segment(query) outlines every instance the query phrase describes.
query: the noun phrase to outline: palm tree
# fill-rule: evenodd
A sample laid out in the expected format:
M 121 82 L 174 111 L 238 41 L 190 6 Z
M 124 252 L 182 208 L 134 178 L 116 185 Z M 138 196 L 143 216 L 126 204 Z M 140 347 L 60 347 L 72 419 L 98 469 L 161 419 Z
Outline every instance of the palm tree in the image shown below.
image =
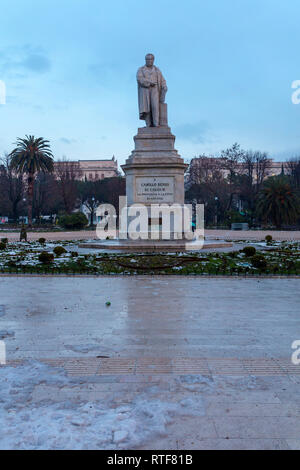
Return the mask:
M 32 215 L 33 195 L 35 176 L 37 172 L 50 173 L 54 170 L 53 157 L 49 144 L 49 141 L 42 138 L 43 137 L 37 138 L 31 135 L 26 135 L 24 139 L 18 138 L 16 143 L 17 147 L 10 153 L 11 161 L 11 167 L 16 170 L 16 172 L 27 176 L 27 192 L 28 214 L 28 226 L 32 227 Z
M 281 228 L 282 224 L 290 224 L 296 221 L 300 214 L 300 204 L 298 196 L 295 190 L 292 189 L 286 176 L 281 175 L 268 178 L 260 192 L 257 204 L 257 214 L 266 220 L 270 220 L 277 228 Z

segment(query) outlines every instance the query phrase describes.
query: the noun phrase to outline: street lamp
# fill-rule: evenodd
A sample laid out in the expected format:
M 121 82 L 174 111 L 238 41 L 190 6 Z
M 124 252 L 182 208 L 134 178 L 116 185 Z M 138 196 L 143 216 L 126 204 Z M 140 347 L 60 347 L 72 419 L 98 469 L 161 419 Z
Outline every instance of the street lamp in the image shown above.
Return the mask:
M 26 220 L 26 216 L 22 216 L 22 222 L 23 224 Z M 23 196 L 23 201 L 24 205 L 25 205 L 27 201 L 25 196 L 24 198 Z
M 95 198 L 93 197 L 90 199 L 92 200 L 91 211 L 91 226 L 93 229 L 94 222 L 93 224 L 94 220 L 94 206 Z
M 217 226 L 218 209 L 218 198 L 216 195 L 214 199 L 215 199 L 215 225 Z

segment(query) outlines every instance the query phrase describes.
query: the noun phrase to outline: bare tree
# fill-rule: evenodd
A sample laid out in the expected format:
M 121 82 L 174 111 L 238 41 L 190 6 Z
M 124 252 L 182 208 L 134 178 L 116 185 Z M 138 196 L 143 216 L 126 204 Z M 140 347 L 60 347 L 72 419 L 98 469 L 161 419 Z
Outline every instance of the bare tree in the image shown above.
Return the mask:
M 20 207 L 23 201 L 23 197 L 25 189 L 24 179 L 22 175 L 18 174 L 12 169 L 11 164 L 11 157 L 7 154 L 2 158 L 0 160 L 1 167 L 0 176 L 0 195 L 2 206 L 2 211 L 7 210 L 9 215 L 11 215 L 15 222 L 18 217 Z
M 230 210 L 232 206 L 233 197 L 239 194 L 240 190 L 239 185 L 240 181 L 237 177 L 241 172 L 241 163 L 244 157 L 245 153 L 238 143 L 234 143 L 231 147 L 221 151 L 221 158 L 223 161 L 224 167 L 227 171 L 227 177 L 229 185 L 229 193 L 230 195 L 228 203 L 227 210 Z
M 96 210 L 99 205 L 100 201 L 98 199 L 96 195 L 96 181 L 81 181 L 77 183 L 77 187 L 78 195 L 82 206 L 86 206 L 85 207 L 88 211 L 90 215 L 90 225 L 93 226 L 94 224 L 94 217 Z
M 102 181 L 98 181 L 95 183 L 96 191 L 96 197 L 99 202 L 106 202 L 113 205 L 116 209 L 117 215 L 119 210 L 119 197 L 126 195 L 126 181 L 124 177 L 117 176 L 117 177 L 106 178 Z
M 221 157 L 218 158 L 201 155 L 197 158 L 193 158 L 190 163 L 186 179 L 186 186 L 187 196 L 190 200 L 195 199 L 198 201 L 206 204 L 206 214 L 218 212 L 219 218 L 226 217 L 226 212 L 234 208 L 236 211 L 240 201 L 245 201 L 252 214 L 254 214 L 255 204 L 256 198 L 264 180 L 268 174 L 268 170 L 271 165 L 271 161 L 265 153 L 257 151 L 243 151 L 237 143 L 231 147 L 221 152 Z
M 34 214 L 37 219 L 40 219 L 41 215 L 50 215 L 56 212 L 60 197 L 57 190 L 57 182 L 52 174 L 43 173 L 39 173 L 36 178 L 35 183 L 33 205 Z
M 286 168 L 291 181 L 292 186 L 296 189 L 300 191 L 300 156 L 290 159 L 286 164 Z
M 244 200 L 246 200 L 251 214 L 251 219 L 253 219 L 256 202 L 258 194 L 262 186 L 265 179 L 268 175 L 269 171 L 268 171 L 271 166 L 271 161 L 268 157 L 267 152 L 254 151 L 250 150 L 245 152 L 242 158 L 242 162 L 241 166 L 244 177 L 240 178 L 240 197 Z
M 229 179 L 232 179 L 235 175 L 239 173 L 240 169 L 240 164 L 242 161 L 245 154 L 245 150 L 241 149 L 239 144 L 238 143 L 234 143 L 231 147 L 221 151 L 221 159 L 223 160 L 224 168 L 228 171 L 229 175 Z
M 191 160 L 188 171 L 186 189 L 186 199 L 191 202 L 196 201 L 205 205 L 205 213 L 206 223 L 212 222 L 223 218 L 229 202 L 229 185 L 227 179 L 225 179 L 226 170 L 223 159 L 219 158 L 209 157 L 202 155 L 198 158 L 195 158 Z
M 56 162 L 54 168 L 55 175 L 57 182 L 58 190 L 62 200 L 64 209 L 66 213 L 71 213 L 74 209 L 76 203 L 77 195 L 77 190 L 76 181 L 80 179 L 82 175 L 78 162 L 69 161 L 64 157 L 63 159 Z
M 255 153 L 254 151 L 255 163 L 255 172 L 256 192 L 258 192 L 261 188 L 263 183 L 267 176 L 269 176 L 269 171 L 271 167 L 272 163 L 271 159 L 269 159 L 267 153 L 265 152 L 256 151 Z
M 204 182 L 209 182 L 211 179 L 222 178 L 225 169 L 223 160 L 219 158 L 211 157 L 205 155 L 201 155 L 198 157 L 196 157 L 191 160 L 186 177 L 187 179 L 187 186 L 190 186 L 192 184 L 200 184 Z
M 260 189 L 262 184 L 265 179 L 269 174 L 269 170 L 271 167 L 272 161 L 268 157 L 267 152 L 254 151 L 250 150 L 245 152 L 242 158 L 242 171 L 247 177 L 251 186 L 256 186 L 256 192 Z

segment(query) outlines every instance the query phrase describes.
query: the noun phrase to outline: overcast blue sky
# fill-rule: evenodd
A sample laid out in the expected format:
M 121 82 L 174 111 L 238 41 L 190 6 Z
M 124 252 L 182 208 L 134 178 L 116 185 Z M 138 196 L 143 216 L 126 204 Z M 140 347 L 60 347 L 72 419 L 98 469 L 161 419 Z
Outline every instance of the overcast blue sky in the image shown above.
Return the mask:
M 265 151 L 278 160 L 300 152 L 300 105 L 291 104 L 292 82 L 300 78 L 299 55 L 300 33 L 300 0 L 184 0 L 109 0 L 0 0 L 0 79 L 5 82 L 7 90 L 7 105 L 0 105 L 0 153 L 11 150 L 16 137 L 32 134 L 50 139 L 55 158 L 84 159 L 110 158 L 114 154 L 122 164 L 133 148 L 133 136 L 144 121 L 138 120 L 136 73 L 137 68 L 144 64 L 145 53 L 152 52 L 167 81 L 169 90 L 166 99 L 169 111 L 169 123 L 176 136 L 176 147 L 185 160 L 201 153 L 216 154 L 236 141 L 244 148 Z

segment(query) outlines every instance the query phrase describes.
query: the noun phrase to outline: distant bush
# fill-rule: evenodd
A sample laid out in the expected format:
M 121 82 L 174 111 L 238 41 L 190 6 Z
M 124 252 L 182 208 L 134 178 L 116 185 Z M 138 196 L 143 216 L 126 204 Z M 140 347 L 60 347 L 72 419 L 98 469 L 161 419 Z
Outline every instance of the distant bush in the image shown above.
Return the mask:
M 252 246 L 248 246 L 244 247 L 242 251 L 243 251 L 246 257 L 250 257 L 255 255 L 256 253 L 256 248 Z
M 251 258 L 251 264 L 256 268 L 264 270 L 267 266 L 267 262 L 263 255 L 259 254 L 257 254 Z
M 267 243 L 270 243 L 272 240 L 273 239 L 271 235 L 266 235 L 265 239 Z
M 63 215 L 59 217 L 59 221 L 58 222 L 63 228 L 70 229 L 83 229 L 88 224 L 88 220 L 85 215 L 81 212 L 75 212 L 75 213 Z
M 247 218 L 243 215 L 241 215 L 239 211 L 235 210 L 231 210 L 231 211 L 226 212 L 226 218 L 229 224 L 234 223 L 243 223 L 247 222 Z
M 58 257 L 67 252 L 67 251 L 64 247 L 60 246 L 56 246 L 53 250 L 53 252 L 54 252 L 57 257 L 58 255 Z
M 236 251 L 230 251 L 232 252 L 228 252 L 228 256 L 232 258 L 233 258 L 240 252 Z
M 5 250 L 6 248 L 6 243 L 2 242 L 0 242 L 0 250 Z
M 40 244 L 44 244 L 46 241 L 46 239 L 42 237 L 38 239 L 38 241 Z
M 49 264 L 54 261 L 54 255 L 51 253 L 44 251 L 45 252 L 41 252 L 38 259 L 39 259 L 40 262 L 44 264 Z
M 9 243 L 8 242 L 8 238 L 1 238 L 1 242 L 5 244 Z
M 72 257 L 78 257 L 78 252 L 74 251 L 72 251 L 71 254 Z
M 13 260 L 9 260 L 6 265 L 9 267 L 13 267 L 11 268 L 17 267 L 17 265 L 15 261 Z

